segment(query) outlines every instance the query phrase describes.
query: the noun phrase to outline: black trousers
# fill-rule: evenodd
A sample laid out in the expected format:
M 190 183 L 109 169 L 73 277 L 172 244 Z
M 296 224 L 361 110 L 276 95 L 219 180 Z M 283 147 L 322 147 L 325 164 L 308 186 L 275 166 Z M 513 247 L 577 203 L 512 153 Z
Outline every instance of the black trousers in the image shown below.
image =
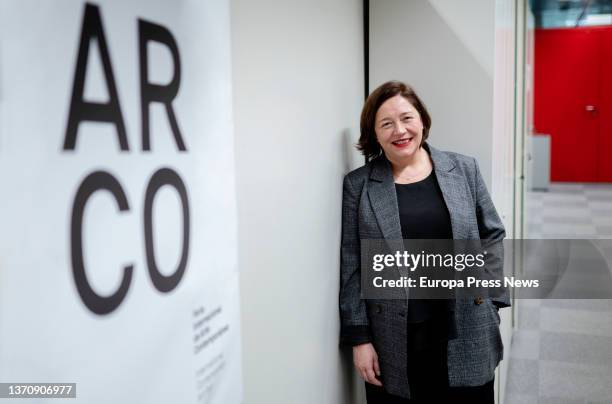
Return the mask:
M 373 385 L 366 382 L 366 395 L 368 404 L 443 404 L 447 403 L 456 404 L 494 404 L 494 379 L 481 386 L 467 387 L 450 387 L 448 381 L 447 354 L 447 338 L 435 338 L 429 325 L 425 323 L 421 325 L 412 324 L 409 332 L 408 348 L 409 352 L 408 375 L 411 396 L 410 400 L 387 393 L 384 388 Z
M 411 390 L 412 398 L 406 399 L 388 393 L 381 387 L 366 383 L 366 396 L 368 404 L 443 404 L 447 403 L 452 404 L 494 404 L 494 380 L 492 380 L 482 386 L 470 387 L 448 387 L 439 391 L 433 390 L 419 394 L 413 389 Z M 411 383 L 411 389 L 414 384 Z

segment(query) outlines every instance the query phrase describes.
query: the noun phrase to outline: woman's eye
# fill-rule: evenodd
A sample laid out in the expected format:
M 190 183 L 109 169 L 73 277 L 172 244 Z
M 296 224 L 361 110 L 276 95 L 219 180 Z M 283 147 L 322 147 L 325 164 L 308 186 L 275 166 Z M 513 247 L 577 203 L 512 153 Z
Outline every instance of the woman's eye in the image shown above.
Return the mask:
M 408 121 L 412 119 L 412 117 L 408 116 L 403 118 L 404 121 Z
M 387 128 L 391 126 L 391 124 L 387 122 L 388 123 L 384 123 L 382 126 L 382 128 Z

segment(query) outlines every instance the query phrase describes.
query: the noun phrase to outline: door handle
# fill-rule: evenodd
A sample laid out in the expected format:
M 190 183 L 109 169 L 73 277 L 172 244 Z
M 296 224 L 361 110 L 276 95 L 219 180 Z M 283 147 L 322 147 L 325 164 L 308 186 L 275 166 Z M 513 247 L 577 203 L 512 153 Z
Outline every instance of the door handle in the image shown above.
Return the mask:
M 595 113 L 597 110 L 597 108 L 593 105 L 586 105 L 585 108 L 586 111 L 589 112 Z

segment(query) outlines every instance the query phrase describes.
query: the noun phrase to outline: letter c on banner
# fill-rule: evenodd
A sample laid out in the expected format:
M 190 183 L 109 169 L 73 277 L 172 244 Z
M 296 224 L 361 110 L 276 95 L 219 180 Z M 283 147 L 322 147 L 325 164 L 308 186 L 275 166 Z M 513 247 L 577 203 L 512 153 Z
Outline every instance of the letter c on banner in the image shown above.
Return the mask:
M 107 190 L 114 196 L 120 211 L 130 210 L 127 198 L 119 182 L 109 173 L 102 171 L 95 171 L 87 176 L 78 189 L 72 210 L 71 231 L 71 254 L 73 274 L 78 292 L 86 307 L 96 314 L 101 315 L 108 314 L 117 308 L 126 296 L 131 282 L 133 271 L 133 265 L 125 266 L 121 285 L 111 296 L 99 296 L 91 287 L 86 276 L 83 256 L 82 241 L 83 214 L 86 205 L 90 197 L 99 190 Z

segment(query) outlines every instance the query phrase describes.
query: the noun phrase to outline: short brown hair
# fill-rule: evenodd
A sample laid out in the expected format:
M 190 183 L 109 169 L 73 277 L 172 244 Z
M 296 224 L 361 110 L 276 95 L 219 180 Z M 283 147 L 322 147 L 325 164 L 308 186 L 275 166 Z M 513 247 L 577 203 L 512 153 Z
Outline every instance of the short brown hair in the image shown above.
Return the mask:
M 377 140 L 375 130 L 375 117 L 378 110 L 385 101 L 397 95 L 401 95 L 411 103 L 418 112 L 422 121 L 424 128 L 423 130 L 422 143 L 428 138 L 429 129 L 431 128 L 431 118 L 425 106 L 411 86 L 399 81 L 389 81 L 376 88 L 368 97 L 362 110 L 360 124 L 360 138 L 357 147 L 362 153 L 368 161 L 378 156 L 383 152 Z

